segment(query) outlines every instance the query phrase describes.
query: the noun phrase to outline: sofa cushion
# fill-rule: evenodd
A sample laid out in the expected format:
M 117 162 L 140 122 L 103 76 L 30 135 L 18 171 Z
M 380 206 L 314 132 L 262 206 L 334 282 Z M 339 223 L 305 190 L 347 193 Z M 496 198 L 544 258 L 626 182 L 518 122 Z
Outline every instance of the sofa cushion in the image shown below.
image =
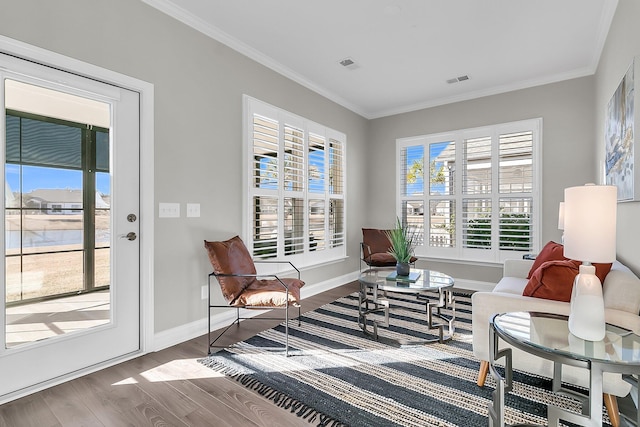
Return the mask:
M 549 241 L 537 256 L 527 276 L 529 280 L 537 269 L 546 262 L 560 260 L 570 260 L 564 256 L 564 245 L 551 241 Z M 604 281 L 611 268 L 612 264 L 610 263 L 593 263 L 593 265 L 596 269 L 596 275 L 602 284 Z
M 510 293 L 508 294 L 522 295 L 525 288 L 529 280 L 523 278 L 517 277 L 503 277 L 496 285 L 493 290 L 493 292 Z
M 566 302 L 570 302 L 574 278 L 578 275 L 580 262 L 572 260 L 555 260 L 543 263 L 533 274 L 529 280 L 522 294 L 524 296 L 528 296 Z
M 204 245 L 206 249 L 211 263 L 216 274 L 237 274 L 256 275 L 255 265 L 249 252 L 239 236 L 237 236 L 225 241 L 204 241 Z M 217 276 L 224 298 L 231 304 L 235 301 L 245 288 L 255 280 L 255 277 L 223 277 Z
M 603 296 L 606 308 L 614 309 L 638 315 L 640 308 L 640 279 L 627 267 L 616 261 L 603 283 Z

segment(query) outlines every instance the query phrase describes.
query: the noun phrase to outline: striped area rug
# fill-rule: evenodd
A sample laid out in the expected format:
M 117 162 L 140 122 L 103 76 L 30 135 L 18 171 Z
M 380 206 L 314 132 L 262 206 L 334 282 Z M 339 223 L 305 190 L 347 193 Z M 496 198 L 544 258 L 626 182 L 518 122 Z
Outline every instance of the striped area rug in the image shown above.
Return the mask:
M 495 384 L 490 376 L 482 389 L 475 384 L 480 361 L 473 358 L 471 339 L 471 303 L 469 295 L 456 294 L 456 332 L 453 340 L 443 344 L 435 343 L 423 345 L 391 345 L 376 341 L 364 335 L 357 323 L 358 298 L 356 293 L 304 314 L 301 326 L 290 321 L 290 357 L 283 356 L 284 326 L 280 325 L 202 360 L 203 364 L 234 379 L 280 406 L 290 410 L 309 423 L 322 426 L 488 426 L 487 410 Z M 506 423 L 511 424 L 546 424 L 546 404 L 552 402 L 556 405 L 578 411 L 577 402 L 549 391 L 552 387 L 549 380 L 514 371 L 514 390 L 506 396 Z M 378 328 L 382 341 L 394 340 L 405 341 L 434 338 L 437 330 L 428 330 L 425 320 L 425 305 L 413 296 L 396 294 L 391 299 L 390 328 Z

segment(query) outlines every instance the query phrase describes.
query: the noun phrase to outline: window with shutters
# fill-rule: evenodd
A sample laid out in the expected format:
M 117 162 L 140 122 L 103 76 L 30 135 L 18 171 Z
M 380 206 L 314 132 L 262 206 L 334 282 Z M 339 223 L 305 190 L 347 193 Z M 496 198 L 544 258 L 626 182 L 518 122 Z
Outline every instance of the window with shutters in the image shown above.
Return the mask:
M 537 252 L 540 245 L 540 179 L 541 161 L 540 154 L 542 119 L 533 119 L 524 121 L 397 140 L 398 182 L 399 203 L 397 210 L 403 224 L 418 232 L 420 238 L 416 252 L 418 256 L 476 261 L 498 262 L 521 253 Z
M 345 203 L 345 135 L 341 133 L 245 95 L 244 103 L 246 138 L 246 183 L 247 199 L 245 217 L 245 242 L 255 258 L 272 258 L 287 259 L 301 266 L 321 263 L 346 256 Z

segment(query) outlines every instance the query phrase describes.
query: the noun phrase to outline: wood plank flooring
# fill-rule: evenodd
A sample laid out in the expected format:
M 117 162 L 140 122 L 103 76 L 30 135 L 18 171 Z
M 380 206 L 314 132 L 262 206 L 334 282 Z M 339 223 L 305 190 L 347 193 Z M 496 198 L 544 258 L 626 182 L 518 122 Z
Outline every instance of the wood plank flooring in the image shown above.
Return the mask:
M 219 375 L 198 363 L 197 359 L 206 355 L 207 337 L 202 336 L 158 352 L 152 353 L 25 397 L 0 406 L 0 427 L 117 426 L 219 426 L 223 427 L 254 426 L 278 426 L 289 427 L 310 424 L 285 409 L 278 408 L 263 397 L 244 388 L 234 381 Z M 244 340 L 277 324 L 275 320 L 244 321 L 239 328 L 228 331 L 223 338 L 225 345 Z M 358 286 L 356 281 L 303 300 L 303 311 L 309 311 L 356 291 Z

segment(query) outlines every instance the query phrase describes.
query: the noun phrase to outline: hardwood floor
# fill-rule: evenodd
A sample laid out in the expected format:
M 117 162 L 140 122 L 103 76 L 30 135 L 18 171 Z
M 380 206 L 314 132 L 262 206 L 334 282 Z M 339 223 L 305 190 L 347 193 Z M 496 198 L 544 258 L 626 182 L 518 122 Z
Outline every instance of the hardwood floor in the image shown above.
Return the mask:
M 25 397 L 0 406 L 0 427 L 120 426 L 294 426 L 309 425 L 306 421 L 284 409 L 277 407 L 261 396 L 246 389 L 234 381 L 219 375 L 196 361 L 206 355 L 207 337 L 203 336 L 157 352 L 148 354 L 129 361 Z M 353 282 L 303 300 L 303 311 L 312 310 L 358 289 L 357 282 Z M 229 330 L 224 338 L 226 344 L 243 340 L 278 323 L 272 320 L 242 322 L 240 328 Z

